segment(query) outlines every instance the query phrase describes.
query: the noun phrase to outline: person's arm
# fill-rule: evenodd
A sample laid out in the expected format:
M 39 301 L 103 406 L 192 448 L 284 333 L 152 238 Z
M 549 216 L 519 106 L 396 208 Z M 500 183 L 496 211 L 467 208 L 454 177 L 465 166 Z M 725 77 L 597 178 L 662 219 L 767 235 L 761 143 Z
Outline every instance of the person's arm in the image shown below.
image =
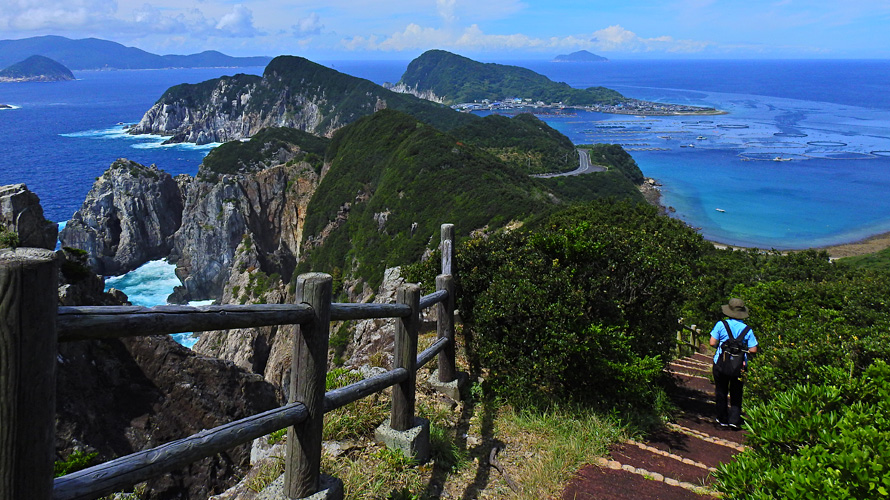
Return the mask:
M 716 347 L 718 344 L 718 339 L 712 336 L 711 336 L 709 340 L 709 345 L 713 347 Z
M 748 349 L 748 353 L 752 353 L 752 354 L 757 352 L 758 348 L 756 345 L 749 348 Z

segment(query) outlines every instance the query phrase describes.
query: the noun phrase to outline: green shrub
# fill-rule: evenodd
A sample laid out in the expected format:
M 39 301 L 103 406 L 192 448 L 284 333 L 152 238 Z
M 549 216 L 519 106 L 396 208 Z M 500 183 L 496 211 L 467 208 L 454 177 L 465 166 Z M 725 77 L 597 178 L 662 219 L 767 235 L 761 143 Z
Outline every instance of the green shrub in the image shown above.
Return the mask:
M 90 466 L 94 459 L 98 456 L 98 452 L 87 453 L 80 451 L 74 451 L 64 460 L 55 461 L 54 466 L 54 477 L 59 477 L 81 470 Z
M 832 385 L 798 385 L 769 402 L 750 409 L 747 417 L 749 449 L 718 469 L 716 486 L 730 498 L 740 499 L 807 498 L 830 499 L 872 499 L 890 497 L 890 401 L 890 367 L 884 361 L 877 361 L 865 370 L 861 377 L 849 378 L 836 371 L 833 375 L 839 381 Z
M 459 247 L 457 255 L 460 280 L 459 308 L 471 334 L 470 344 L 479 364 L 490 369 L 493 390 L 509 400 L 527 402 L 563 399 L 602 403 L 628 403 L 634 405 L 655 400 L 653 385 L 674 344 L 685 284 L 691 279 L 689 265 L 701 250 L 701 237 L 676 220 L 659 216 L 653 207 L 626 203 L 605 202 L 576 207 L 554 215 L 528 231 L 496 235 L 487 240 L 477 239 Z

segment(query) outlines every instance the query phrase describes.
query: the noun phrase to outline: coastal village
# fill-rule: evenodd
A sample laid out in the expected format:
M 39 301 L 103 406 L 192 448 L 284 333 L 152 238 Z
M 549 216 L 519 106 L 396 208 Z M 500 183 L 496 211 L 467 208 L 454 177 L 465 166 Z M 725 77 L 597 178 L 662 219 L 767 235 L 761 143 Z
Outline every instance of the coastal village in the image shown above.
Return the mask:
M 727 113 L 710 107 L 693 106 L 678 104 L 660 103 L 635 99 L 630 99 L 614 104 L 596 104 L 581 106 L 569 106 L 559 102 L 547 104 L 542 101 L 533 102 L 530 98 L 507 98 L 499 101 L 493 101 L 486 99 L 477 102 L 456 104 L 451 106 L 455 110 L 466 112 L 479 111 L 510 111 L 515 112 L 531 110 L 532 113 L 541 114 L 558 113 L 567 109 L 575 109 L 594 112 L 646 116 L 706 115 L 717 115 Z

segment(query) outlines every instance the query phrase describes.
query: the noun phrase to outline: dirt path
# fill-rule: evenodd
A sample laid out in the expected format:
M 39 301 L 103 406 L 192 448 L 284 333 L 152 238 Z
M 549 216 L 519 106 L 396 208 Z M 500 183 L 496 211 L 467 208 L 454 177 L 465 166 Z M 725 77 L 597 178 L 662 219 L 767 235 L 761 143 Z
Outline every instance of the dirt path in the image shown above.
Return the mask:
M 711 472 L 720 464 L 731 460 L 733 456 L 743 450 L 744 432 L 720 427 L 714 420 L 713 385 L 707 377 L 713 363 L 709 355 L 697 353 L 692 356 L 674 361 L 668 369 L 679 381 L 679 387 L 671 396 L 681 412 L 676 421 L 650 436 L 643 442 L 629 441 L 617 444 L 611 448 L 609 457 L 581 469 L 562 492 L 561 500 L 622 500 L 626 499 L 697 500 L 719 495 L 711 488 L 712 480 Z

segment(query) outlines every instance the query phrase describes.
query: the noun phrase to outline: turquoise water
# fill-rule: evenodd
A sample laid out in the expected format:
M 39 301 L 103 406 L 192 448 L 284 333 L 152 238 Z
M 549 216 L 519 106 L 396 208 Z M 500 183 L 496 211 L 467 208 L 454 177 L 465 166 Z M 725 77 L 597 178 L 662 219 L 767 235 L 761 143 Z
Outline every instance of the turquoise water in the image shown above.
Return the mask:
M 731 244 L 771 248 L 802 248 L 848 242 L 890 230 L 890 61 L 614 61 L 602 64 L 559 64 L 540 61 L 523 61 L 516 63 L 576 87 L 603 85 L 639 99 L 710 106 L 730 113 L 712 117 L 639 117 L 580 112 L 573 116 L 543 118 L 577 143 L 606 142 L 624 144 L 646 175 L 662 182 L 663 203 L 675 209 L 674 216 L 697 228 L 709 239 Z M 158 166 L 173 174 L 194 173 L 209 148 L 190 145 L 163 146 L 161 137 L 124 135 L 121 123 L 133 123 L 173 84 L 202 81 L 235 71 L 261 74 L 262 68 L 238 69 L 76 72 L 77 82 L 0 85 L 0 102 L 18 108 L 0 111 L 0 184 L 23 182 L 39 195 L 49 220 L 64 221 L 80 206 L 95 179 L 119 156 Z M 161 305 L 177 283 L 170 264 L 154 262 L 120 278 L 109 279 L 109 285 L 124 290 L 137 305 Z M 326 63 L 334 69 L 379 83 L 398 81 L 409 61 L 338 61 Z
M 707 239 L 729 244 L 764 248 L 797 249 L 839 244 L 890 231 L 890 143 L 890 111 L 815 101 L 702 91 L 685 102 L 714 107 L 729 113 L 717 116 L 639 117 L 582 112 L 563 117 L 542 116 L 543 119 L 578 143 L 606 142 L 624 144 L 646 175 L 662 183 L 663 204 L 675 208 L 674 215 L 700 230 Z M 638 93 L 639 98 L 677 102 L 678 96 L 657 88 Z

